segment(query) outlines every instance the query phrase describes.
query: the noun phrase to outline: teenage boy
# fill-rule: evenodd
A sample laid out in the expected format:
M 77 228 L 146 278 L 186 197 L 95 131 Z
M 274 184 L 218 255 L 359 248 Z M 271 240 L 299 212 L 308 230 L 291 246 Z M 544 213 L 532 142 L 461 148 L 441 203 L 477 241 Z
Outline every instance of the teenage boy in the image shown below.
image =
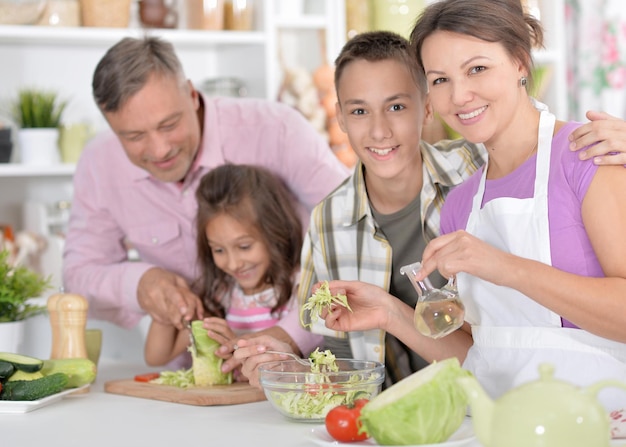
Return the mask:
M 410 55 L 408 40 L 394 33 L 385 31 L 361 33 L 348 41 L 335 62 L 335 84 L 337 92 L 337 118 L 359 160 L 351 176 L 314 208 L 302 252 L 302 269 L 299 296 L 301 305 L 310 295 L 312 286 L 318 281 L 335 279 L 359 280 L 378 285 L 413 307 L 418 298 L 409 280 L 399 273 L 400 266 L 418 261 L 427 241 L 439 234 L 439 211 L 448 191 L 460 183 L 484 163 L 484 149 L 463 141 L 442 141 L 434 147 L 420 140 L 423 126 L 434 118 L 427 96 L 427 87 L 424 75 L 417 69 Z M 426 365 L 426 362 L 396 339 L 379 331 L 340 333 L 328 332 L 321 320 L 311 327 L 312 332 L 325 335 L 325 349 L 329 349 L 339 358 L 354 358 L 376 360 L 387 363 L 387 384 L 395 382 Z M 245 360 L 243 372 L 255 383 L 252 375 L 257 363 L 268 360 L 264 354 Z M 244 359 L 248 351 L 242 347 L 255 342 L 248 340 L 238 344 L 235 358 Z M 433 274 L 431 280 L 435 286 L 444 285 L 444 279 Z

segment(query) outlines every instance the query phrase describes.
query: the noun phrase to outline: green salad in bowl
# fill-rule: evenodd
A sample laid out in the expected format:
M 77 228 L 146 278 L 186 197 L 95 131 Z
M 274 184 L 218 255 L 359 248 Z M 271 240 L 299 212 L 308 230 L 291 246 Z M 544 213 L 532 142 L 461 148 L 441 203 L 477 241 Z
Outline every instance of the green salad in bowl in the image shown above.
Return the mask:
M 259 379 L 267 398 L 276 410 L 290 419 L 308 422 L 323 423 L 326 414 L 334 407 L 350 403 L 359 398 L 370 399 L 380 393 L 384 379 L 384 365 L 379 362 L 349 359 L 336 359 L 330 351 L 321 352 L 317 350 L 310 355 L 311 366 L 305 366 L 294 360 L 288 360 L 264 363 L 259 368 Z

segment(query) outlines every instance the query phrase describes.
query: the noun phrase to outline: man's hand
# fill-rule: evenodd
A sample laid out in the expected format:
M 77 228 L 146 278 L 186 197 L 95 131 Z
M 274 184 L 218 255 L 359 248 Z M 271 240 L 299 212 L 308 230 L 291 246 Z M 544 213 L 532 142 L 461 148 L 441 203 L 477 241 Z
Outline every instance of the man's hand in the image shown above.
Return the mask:
M 138 304 L 156 321 L 163 324 L 170 324 L 179 329 L 183 328 L 181 320 L 203 319 L 203 307 L 200 298 L 191 291 L 187 283 L 182 277 L 160 268 L 154 267 L 144 273 L 139 282 L 137 293 Z
M 584 148 L 582 147 L 591 146 L 579 153 L 580 160 L 593 159 L 595 165 L 626 165 L 626 121 L 612 116 L 603 112 L 588 111 L 586 115 L 590 122 L 583 125 L 576 129 L 569 135 L 570 145 L 570 150 L 575 151 Z

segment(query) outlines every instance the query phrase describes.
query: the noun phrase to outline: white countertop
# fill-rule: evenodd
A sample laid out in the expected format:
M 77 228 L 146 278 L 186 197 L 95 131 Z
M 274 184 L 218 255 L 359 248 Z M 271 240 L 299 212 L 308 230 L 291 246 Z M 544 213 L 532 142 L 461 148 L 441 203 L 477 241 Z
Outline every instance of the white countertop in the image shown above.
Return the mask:
M 44 407 L 23 414 L 0 414 L 0 437 L 3 445 L 15 447 L 45 445 L 62 445 L 66 447 L 79 447 L 148 446 L 152 447 L 186 445 L 277 447 L 315 446 L 317 437 L 312 432 L 312 428 L 321 429 L 321 425 L 290 421 L 275 411 L 267 401 L 229 406 L 196 406 L 104 393 L 104 383 L 110 380 L 131 378 L 136 374 L 152 371 L 144 365 L 101 360 L 97 378 L 87 393 L 70 396 Z M 481 447 L 476 441 L 464 447 Z
M 160 370 L 136 361 L 143 356 L 143 345 L 149 321 L 144 321 L 132 330 L 124 330 L 107 323 L 90 321 L 88 327 L 102 329 L 104 334 L 102 352 L 97 379 L 87 393 L 68 396 L 45 407 L 23 414 L 0 414 L 0 446 L 27 447 L 42 445 L 62 445 L 66 447 L 128 447 L 132 446 L 171 447 L 185 442 L 211 446 L 277 447 L 332 446 L 331 442 L 324 444 L 316 433 L 323 429 L 323 425 L 290 421 L 274 410 L 267 401 L 229 406 L 197 406 L 104 393 L 104 383 L 110 380 L 129 379 L 138 374 Z M 24 353 L 46 359 L 50 352 L 50 326 L 46 318 L 40 316 L 31 319 L 28 326 Z M 626 447 L 626 440 L 612 441 L 611 446 Z M 473 440 L 462 447 L 481 447 L 480 442 Z M 443 443 L 438 447 L 459 446 L 455 443 Z M 357 447 L 364 443 L 338 445 Z
M 62 445 L 68 447 L 157 446 L 198 445 L 225 446 L 231 445 L 246 446 L 312 446 L 311 424 L 290 422 L 274 410 L 267 401 L 231 406 L 196 406 L 104 393 L 104 383 L 109 380 L 131 378 L 136 374 L 151 371 L 146 366 L 118 363 L 105 363 L 100 365 L 97 379 L 87 393 L 69 396 L 59 401 L 27 413 L 17 414 L 0 414 L 0 437 L 2 445 L 18 447 L 44 445 Z

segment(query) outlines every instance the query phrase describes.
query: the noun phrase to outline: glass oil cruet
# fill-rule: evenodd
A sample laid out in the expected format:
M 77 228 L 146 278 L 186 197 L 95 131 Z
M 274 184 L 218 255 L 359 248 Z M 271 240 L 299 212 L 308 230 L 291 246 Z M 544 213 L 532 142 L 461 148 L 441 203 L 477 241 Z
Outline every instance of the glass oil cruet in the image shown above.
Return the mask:
M 415 326 L 420 333 L 434 339 L 442 338 L 461 327 L 464 321 L 465 308 L 459 297 L 456 285 L 456 277 L 451 277 L 446 285 L 440 289 L 434 288 L 427 277 L 420 281 L 416 281 L 416 276 L 423 266 L 419 261 L 400 268 L 400 273 L 407 276 L 418 294 L 418 301 L 415 308 L 414 319 Z

